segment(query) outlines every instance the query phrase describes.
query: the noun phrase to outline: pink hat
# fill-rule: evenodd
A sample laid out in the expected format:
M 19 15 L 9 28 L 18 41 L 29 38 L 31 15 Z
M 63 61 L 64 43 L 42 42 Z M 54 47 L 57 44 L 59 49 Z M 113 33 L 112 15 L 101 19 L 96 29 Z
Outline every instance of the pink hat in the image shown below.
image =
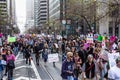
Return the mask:
M 114 42 L 116 40 L 116 36 L 111 36 L 110 38 L 110 42 Z

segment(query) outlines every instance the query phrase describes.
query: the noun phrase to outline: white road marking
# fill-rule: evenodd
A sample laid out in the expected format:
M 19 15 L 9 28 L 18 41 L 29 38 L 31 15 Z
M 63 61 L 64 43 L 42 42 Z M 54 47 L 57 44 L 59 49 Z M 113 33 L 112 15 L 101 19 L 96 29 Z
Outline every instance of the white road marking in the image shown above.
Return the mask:
M 33 66 L 29 66 L 29 67 L 31 67 L 34 71 L 37 77 L 37 79 L 30 78 L 30 80 L 41 80 L 41 79 L 37 70 L 35 66 L 35 65 L 31 59 L 31 65 Z M 22 61 L 26 59 L 23 59 L 17 60 L 20 55 L 23 55 L 19 53 L 18 54 L 15 59 L 16 59 L 16 63 Z M 13 80 L 20 80 L 24 79 L 25 80 L 29 80 L 29 78 L 27 77 L 21 77 L 23 76 L 20 77 Z M 20 69 L 21 68 L 28 67 L 28 66 L 19 66 L 19 67 L 14 68 L 16 69 Z
M 31 60 L 32 67 L 36 75 L 38 80 L 42 80 L 41 79 L 37 70 L 34 63 L 33 64 L 33 60 Z
M 21 59 L 19 60 L 14 61 L 16 62 L 20 62 L 24 60 L 27 60 L 25 59 Z
M 19 52 L 15 58 L 15 60 L 17 60 L 20 54 Z
M 35 79 L 31 78 L 29 79 L 28 77 L 24 77 L 20 76 L 20 77 L 13 80 L 38 80 L 40 79 Z
M 15 70 L 18 69 L 26 67 L 25 68 L 28 66 L 18 66 L 20 67 L 15 67 Z

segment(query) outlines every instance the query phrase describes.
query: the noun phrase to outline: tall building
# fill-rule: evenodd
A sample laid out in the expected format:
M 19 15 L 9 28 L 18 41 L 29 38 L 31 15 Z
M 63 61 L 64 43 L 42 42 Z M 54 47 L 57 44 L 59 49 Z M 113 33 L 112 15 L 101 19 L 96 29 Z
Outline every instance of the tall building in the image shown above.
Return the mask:
M 44 25 L 44 23 L 45 25 L 48 20 L 49 14 L 49 2 L 48 4 L 49 0 L 39 0 L 38 5 L 38 17 L 37 15 L 38 19 L 37 17 L 38 21 L 38 26 L 40 26 L 40 27 Z
M 50 0 L 49 3 L 50 4 L 49 7 L 49 16 L 50 20 L 54 20 L 53 21 L 60 19 L 60 0 Z
M 16 9 L 15 0 L 7 0 L 7 3 L 8 15 L 9 18 L 7 19 L 11 22 L 8 22 L 14 26 L 15 24 L 16 26 Z
M 5 27 L 7 23 L 7 1 L 5 0 L 0 0 L 0 32 L 5 32 Z
M 66 0 L 49 0 L 49 26 L 51 26 L 51 30 L 55 31 L 56 32 L 61 32 L 58 30 L 60 30 L 64 27 L 62 26 L 61 26 L 63 18 L 64 20 L 65 18 L 65 13 L 64 15 L 65 9 L 66 3 L 65 5 Z
M 38 4 L 39 6 L 38 1 L 40 0 L 34 0 L 34 23 L 35 27 L 38 27 Z
M 34 0 L 26 0 L 26 28 L 30 28 L 34 27 Z

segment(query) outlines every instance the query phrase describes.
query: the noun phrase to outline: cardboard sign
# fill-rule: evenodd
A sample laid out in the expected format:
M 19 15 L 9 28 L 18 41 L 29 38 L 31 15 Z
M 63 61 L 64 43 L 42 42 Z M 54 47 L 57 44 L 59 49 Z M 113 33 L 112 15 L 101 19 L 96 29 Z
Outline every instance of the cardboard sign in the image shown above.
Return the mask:
M 87 43 L 93 43 L 93 34 L 88 34 L 86 41 L 87 39 Z
M 56 54 L 48 54 L 48 61 L 49 63 L 54 62 L 58 62 L 59 60 L 59 58 L 58 53 L 54 53 Z
M 87 43 L 93 43 L 93 37 L 87 37 Z
M 6 65 L 6 61 L 5 60 L 1 60 L 1 64 L 0 62 L 1 65 Z
M 116 65 L 116 60 L 119 55 L 120 57 L 120 54 L 118 53 L 109 53 L 108 56 L 110 68 Z
M 8 42 L 16 42 L 16 37 L 8 37 Z

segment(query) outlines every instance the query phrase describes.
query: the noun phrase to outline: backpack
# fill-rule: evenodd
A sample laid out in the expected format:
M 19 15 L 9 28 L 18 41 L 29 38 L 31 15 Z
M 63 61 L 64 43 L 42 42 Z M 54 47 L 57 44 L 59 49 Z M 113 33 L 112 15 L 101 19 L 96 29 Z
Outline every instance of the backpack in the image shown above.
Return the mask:
M 9 60 L 8 62 L 8 66 L 10 69 L 14 69 L 15 68 L 15 64 L 13 60 Z

